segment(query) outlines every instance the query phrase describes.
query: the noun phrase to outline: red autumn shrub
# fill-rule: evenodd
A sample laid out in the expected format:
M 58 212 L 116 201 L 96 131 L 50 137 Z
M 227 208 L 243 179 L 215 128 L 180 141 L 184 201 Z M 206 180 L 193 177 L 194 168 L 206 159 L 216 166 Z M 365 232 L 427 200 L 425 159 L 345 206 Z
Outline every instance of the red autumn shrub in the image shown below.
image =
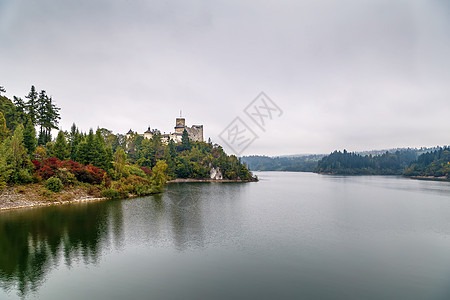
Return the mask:
M 103 179 L 104 174 L 106 173 L 103 169 L 97 168 L 90 164 L 91 165 L 85 166 L 84 166 L 76 173 L 74 173 L 78 180 L 80 181 L 89 183 L 94 184 L 101 184 Z
M 40 162 L 35 160 L 32 162 L 34 166 L 34 171 L 35 175 L 45 180 L 51 177 L 56 174 L 61 173 L 57 171 L 63 168 L 68 170 L 70 173 L 74 174 L 78 181 L 83 182 L 94 184 L 101 184 L 105 174 L 108 179 L 109 175 L 102 169 L 95 167 L 92 165 L 85 166 L 71 160 L 65 161 L 61 161 L 58 159 L 53 157 L 45 159 Z
M 153 175 L 152 170 L 148 167 L 140 167 L 140 169 L 144 171 L 146 175 L 150 175 L 149 176 Z

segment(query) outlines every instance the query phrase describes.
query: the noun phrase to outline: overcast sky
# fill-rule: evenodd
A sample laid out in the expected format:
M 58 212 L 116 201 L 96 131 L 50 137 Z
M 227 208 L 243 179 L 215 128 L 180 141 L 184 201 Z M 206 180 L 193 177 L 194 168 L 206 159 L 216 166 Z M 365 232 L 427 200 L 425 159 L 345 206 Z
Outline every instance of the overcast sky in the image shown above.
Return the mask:
M 165 132 L 172 131 L 181 109 L 188 125 L 203 124 L 205 137 L 221 144 L 218 136 L 235 117 L 240 116 L 260 137 L 243 153 L 275 155 L 307 153 L 327 153 L 339 148 L 353 151 L 410 146 L 414 147 L 450 144 L 450 0 L 315 0 L 307 1 L 183 0 L 155 1 L 133 0 L 126 1 L 96 0 L 61 1 L 55 0 L 0 0 L 0 84 L 6 87 L 8 97 L 26 95 L 32 84 L 47 91 L 61 109 L 61 128 L 67 131 L 74 121 L 82 130 L 104 127 L 125 134 L 130 128 L 141 133 L 149 126 Z M 269 122 L 264 133 L 242 111 L 262 90 L 283 110 L 283 115 Z

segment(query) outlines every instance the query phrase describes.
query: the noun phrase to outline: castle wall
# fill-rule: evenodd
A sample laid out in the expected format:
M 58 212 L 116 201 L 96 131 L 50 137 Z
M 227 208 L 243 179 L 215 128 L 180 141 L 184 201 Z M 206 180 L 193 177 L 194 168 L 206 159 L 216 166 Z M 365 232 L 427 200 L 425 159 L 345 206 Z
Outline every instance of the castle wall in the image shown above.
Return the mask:
M 194 125 L 191 127 L 186 127 L 189 137 L 192 141 L 203 141 L 203 125 Z

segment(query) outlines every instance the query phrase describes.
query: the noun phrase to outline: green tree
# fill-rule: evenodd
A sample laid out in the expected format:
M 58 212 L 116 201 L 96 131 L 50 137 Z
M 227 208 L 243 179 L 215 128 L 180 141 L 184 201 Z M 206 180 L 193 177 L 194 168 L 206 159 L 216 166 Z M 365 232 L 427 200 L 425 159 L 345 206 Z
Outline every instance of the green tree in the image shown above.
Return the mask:
M 46 92 L 43 89 L 39 94 L 37 102 L 37 124 L 40 126 L 38 142 L 41 145 L 45 144 L 51 141 L 51 129 L 58 129 L 58 124 L 60 119 L 59 108 L 54 104 L 52 98 L 47 96 Z
M 63 131 L 59 131 L 55 143 L 53 147 L 53 152 L 54 156 L 61 160 L 66 160 L 69 156 L 70 154 L 66 139 L 65 134 Z
M 68 139 L 68 144 L 70 152 L 70 157 L 72 160 L 76 160 L 76 154 L 77 148 L 80 143 L 82 140 L 82 136 L 75 124 L 74 122 L 71 127 L 71 128 Z
M 0 143 L 0 191 L 4 189 L 6 187 L 7 183 L 8 182 L 13 171 L 11 164 L 11 159 L 12 155 L 11 150 L 11 138 L 9 137 L 1 142 Z
M 75 157 L 75 161 L 80 162 L 78 163 L 86 164 L 93 163 L 94 159 L 94 156 L 98 153 L 95 153 L 95 149 L 93 149 L 94 143 L 94 134 L 92 129 L 90 129 L 89 134 L 78 144 L 76 153 Z
M 25 124 L 28 118 L 26 114 L 26 105 L 24 101 L 20 98 L 15 96 L 12 98 L 14 99 L 14 103 L 16 110 L 16 116 L 15 120 L 18 124 L 19 123 Z
M 35 128 L 30 118 L 29 117 L 26 123 L 23 136 L 24 136 L 24 144 L 27 151 L 30 155 L 35 151 L 37 142 L 36 139 L 36 133 Z
M 176 169 L 176 165 L 175 161 L 177 154 L 175 147 L 174 141 L 170 140 L 168 144 L 165 148 L 164 159 L 166 162 L 168 166 L 167 172 L 169 177 L 175 177 L 176 175 L 175 171 Z
M 33 86 L 32 84 L 31 89 L 27 96 L 24 97 L 28 99 L 28 100 L 25 105 L 26 110 L 34 125 L 35 124 L 36 124 L 37 119 L 37 115 L 36 111 L 37 107 L 38 93 L 37 94 L 34 84 Z
M 126 167 L 126 162 L 127 156 L 125 152 L 122 148 L 118 148 L 114 155 L 114 169 L 117 179 L 118 179 L 122 177 L 126 177 L 127 176 Z
M 13 170 L 13 174 L 12 174 L 14 182 L 19 182 L 23 180 L 25 176 L 29 176 L 29 174 L 24 175 L 24 170 L 26 173 L 27 166 L 29 162 L 27 158 L 27 153 L 23 141 L 23 137 L 24 127 L 20 124 L 15 130 L 12 137 L 10 146 L 11 150 L 11 158 L 10 163 Z
M 106 146 L 105 142 L 99 130 L 94 136 L 93 130 L 91 128 L 88 135 L 84 140 L 79 143 L 75 157 L 76 161 L 83 164 L 92 164 L 97 167 L 101 168 L 105 170 L 109 170 L 112 166 L 113 157 L 111 148 Z
M 3 142 L 5 138 L 9 135 L 9 131 L 6 125 L 6 121 L 2 112 L 0 110 L 0 143 Z
M 152 170 L 153 174 L 151 178 L 152 183 L 151 185 L 151 189 L 152 193 L 157 193 L 162 192 L 164 184 L 167 182 L 167 167 L 168 167 L 165 161 L 163 160 L 159 160 L 153 168 Z
M 99 129 L 95 133 L 93 149 L 97 154 L 94 158 L 93 164 L 98 167 L 103 168 L 101 169 L 107 170 L 111 169 L 112 166 L 113 156 L 111 147 L 107 146 L 103 135 L 101 130 Z
M 138 151 L 138 155 L 137 164 L 141 166 L 150 167 L 150 168 L 156 163 L 155 158 L 156 160 L 155 155 L 156 151 L 152 142 L 152 140 L 148 139 L 144 139 L 141 143 L 141 145 Z
M 181 146 L 181 150 L 190 150 L 191 148 L 191 144 L 188 133 L 186 129 L 184 129 L 182 136 Z

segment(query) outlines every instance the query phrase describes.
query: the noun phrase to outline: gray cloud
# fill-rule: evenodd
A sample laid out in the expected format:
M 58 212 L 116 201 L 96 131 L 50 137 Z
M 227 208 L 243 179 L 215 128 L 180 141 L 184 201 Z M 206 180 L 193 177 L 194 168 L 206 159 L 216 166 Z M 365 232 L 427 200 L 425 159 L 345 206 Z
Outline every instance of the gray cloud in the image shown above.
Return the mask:
M 110 128 L 116 132 L 125 132 L 131 129 L 142 131 L 149 125 L 166 132 L 172 130 L 174 119 L 181 108 L 189 124 L 205 124 L 205 136 L 219 142 L 218 135 L 235 116 L 243 116 L 242 110 L 263 89 L 284 111 L 283 117 L 271 123 L 246 153 L 284 154 L 322 152 L 329 152 L 337 148 L 355 150 L 392 147 L 448 144 L 450 79 L 450 33 L 449 4 L 445 1 L 330 0 L 316 1 L 78 1 L 22 1 L 2 0 L 0 4 L 0 84 L 7 86 L 9 96 L 26 94 L 31 84 L 48 91 L 62 109 L 62 128 L 67 130 L 73 121 L 85 130 L 97 126 Z

